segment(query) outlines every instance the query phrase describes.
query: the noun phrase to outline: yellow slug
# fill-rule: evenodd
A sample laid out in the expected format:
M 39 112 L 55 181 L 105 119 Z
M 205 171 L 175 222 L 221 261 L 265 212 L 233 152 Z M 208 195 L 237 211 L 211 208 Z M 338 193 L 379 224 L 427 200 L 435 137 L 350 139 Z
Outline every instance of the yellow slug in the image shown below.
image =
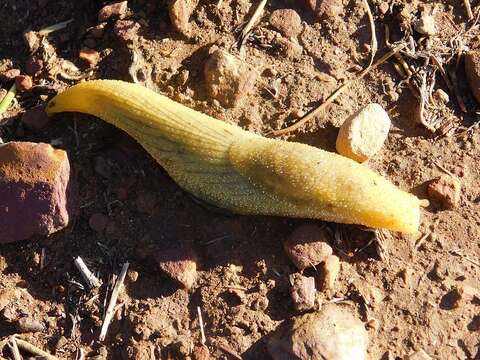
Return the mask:
M 113 80 L 97 80 L 78 84 L 53 98 L 47 106 L 47 113 L 72 112 L 88 113 L 116 126 L 135 138 L 184 190 L 207 202 L 240 214 L 270 215 L 318 219 L 341 223 L 358 224 L 415 234 L 419 226 L 421 201 L 416 197 L 399 189 L 387 180 L 364 166 L 350 159 L 303 144 L 265 138 L 193 110 L 139 85 Z

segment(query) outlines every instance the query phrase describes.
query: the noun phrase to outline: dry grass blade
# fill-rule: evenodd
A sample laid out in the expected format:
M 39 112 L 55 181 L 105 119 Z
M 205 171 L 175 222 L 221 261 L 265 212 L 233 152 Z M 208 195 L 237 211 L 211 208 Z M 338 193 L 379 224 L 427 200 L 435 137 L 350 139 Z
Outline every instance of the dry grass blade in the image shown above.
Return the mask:
M 246 41 L 247 38 L 253 27 L 259 18 L 260 18 L 267 3 L 267 0 L 261 0 L 255 11 L 250 19 L 245 26 L 241 33 L 239 41 L 239 48 L 241 49 Z
M 101 282 L 88 268 L 81 257 L 77 256 L 79 257 L 75 258 L 74 263 L 77 268 L 81 274 L 86 283 L 88 284 L 90 288 L 94 288 L 99 287 L 101 286 Z
M 7 344 L 9 348 L 13 358 L 13 360 L 22 360 L 17 344 L 15 336 L 11 336 Z
M 16 338 L 16 342 L 19 348 L 25 351 L 34 355 L 36 355 L 45 359 L 46 360 L 59 360 L 58 358 L 46 352 L 35 346 L 24 340 Z
M 343 84 L 338 88 L 321 104 L 319 106 L 308 113 L 296 123 L 286 128 L 278 130 L 274 130 L 272 133 L 274 137 L 282 136 L 299 129 L 315 118 L 319 114 L 331 103 L 347 89 L 350 85 L 366 76 L 370 71 L 378 67 L 404 48 L 406 44 L 402 44 L 394 48 L 388 52 L 379 59 L 373 64 L 369 66 L 359 73 L 354 79 L 350 80 Z
M 199 306 L 197 306 L 197 310 L 199 321 L 200 328 L 201 334 L 201 344 L 204 345 L 206 344 L 206 338 L 204 328 L 204 324 L 201 310 Z
M 372 12 L 368 2 L 368 0 L 363 0 L 367 13 L 369 21 L 371 34 L 371 40 L 370 44 L 371 48 L 371 52 L 370 61 L 368 67 L 372 66 L 376 53 L 378 49 L 378 43 L 376 35 L 376 30 Z
M 474 17 L 471 7 L 470 0 L 463 0 L 467 15 L 469 21 L 473 19 Z
M 15 84 L 14 83 L 0 102 L 0 116 L 8 109 L 12 102 L 15 97 L 17 89 Z
M 65 21 L 52 25 L 40 30 L 38 33 L 39 35 L 44 36 L 42 35 L 47 35 L 53 32 L 60 30 L 64 28 L 74 20 L 72 19 Z

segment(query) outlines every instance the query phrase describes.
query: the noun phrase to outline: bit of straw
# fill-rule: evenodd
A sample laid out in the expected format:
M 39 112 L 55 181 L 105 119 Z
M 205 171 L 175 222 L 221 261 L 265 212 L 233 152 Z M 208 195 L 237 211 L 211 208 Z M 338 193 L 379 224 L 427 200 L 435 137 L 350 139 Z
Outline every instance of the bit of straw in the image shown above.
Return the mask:
M 367 13 L 370 26 L 371 36 L 370 46 L 371 48 L 371 54 L 369 63 L 368 67 L 372 66 L 376 53 L 378 49 L 378 42 L 376 36 L 376 30 L 374 21 L 371 9 L 369 5 L 368 0 L 363 0 Z
M 86 283 L 88 284 L 90 288 L 94 288 L 99 287 L 101 286 L 101 282 L 88 268 L 81 257 L 79 255 L 76 259 L 75 257 L 74 263 L 77 268 L 81 274 Z
M 261 0 L 255 11 L 250 19 L 245 26 L 241 33 L 239 41 L 239 48 L 241 49 L 245 43 L 253 27 L 259 18 L 260 18 L 267 3 L 267 0 Z
M 8 109 L 12 102 L 16 94 L 17 89 L 15 84 L 13 84 L 7 93 L 4 97 L 0 102 L 0 115 L 1 115 Z
M 201 344 L 204 345 L 206 344 L 206 338 L 204 328 L 204 324 L 202 315 L 201 310 L 199 306 L 197 306 L 197 311 L 199 320 L 201 336 Z
M 71 18 L 70 20 L 64 21 L 47 27 L 38 31 L 38 34 L 42 36 L 47 35 L 53 32 L 63 29 L 69 24 L 74 21 Z
M 470 0 L 463 0 L 467 15 L 469 21 L 473 19 L 474 17 L 471 7 Z
M 127 261 L 123 266 L 120 274 L 116 282 L 112 292 L 111 296 L 103 322 L 99 338 L 100 341 L 104 341 L 111 321 L 115 312 L 115 306 L 121 289 L 125 279 L 126 274 L 128 270 L 129 264 Z
M 46 360 L 59 360 L 58 358 L 46 352 L 35 346 L 24 340 L 16 338 L 16 342 L 19 348 L 25 351 L 34 355 L 36 355 L 45 359 Z
M 22 358 L 19 351 L 15 337 L 16 336 L 11 336 L 7 344 L 11 352 L 13 359 L 14 360 L 22 360 Z

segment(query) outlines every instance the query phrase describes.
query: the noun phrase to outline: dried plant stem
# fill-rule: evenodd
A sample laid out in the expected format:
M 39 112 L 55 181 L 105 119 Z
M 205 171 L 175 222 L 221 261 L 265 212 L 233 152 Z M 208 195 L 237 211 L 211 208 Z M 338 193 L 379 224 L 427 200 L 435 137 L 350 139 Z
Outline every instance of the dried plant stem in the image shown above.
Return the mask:
M 24 340 L 16 338 L 16 342 L 19 348 L 29 353 L 42 357 L 47 360 L 59 360 L 58 358 L 44 351 Z
M 396 54 L 405 47 L 405 43 L 394 48 L 388 52 L 379 59 L 373 64 L 369 66 L 362 71 L 353 79 L 348 81 L 343 84 L 338 88 L 321 104 L 319 106 L 308 113 L 296 123 L 286 128 L 272 131 L 275 137 L 285 135 L 302 127 L 313 119 L 327 107 L 331 103 L 347 89 L 350 85 L 366 76 L 370 71 L 376 68 L 383 63 Z
M 60 30 L 64 28 L 74 20 L 72 19 L 65 21 L 52 25 L 40 30 L 38 33 L 40 35 L 47 35 L 53 32 Z
M 363 0 L 367 13 L 369 21 L 371 34 L 371 40 L 370 44 L 371 48 L 371 52 L 370 61 L 368 67 L 370 67 L 373 63 L 376 53 L 378 49 L 378 43 L 376 35 L 376 30 L 374 21 L 371 9 L 369 5 L 368 0 Z
M 465 8 L 466 8 L 467 16 L 469 21 L 473 19 L 474 17 L 471 7 L 470 0 L 463 0 Z
M 15 336 L 11 336 L 7 344 L 11 352 L 13 359 L 14 360 L 22 360 L 17 344 Z
M 267 0 L 261 0 L 255 11 L 250 19 L 245 26 L 241 33 L 240 38 L 240 44 L 239 48 L 241 49 L 246 41 L 247 38 L 253 27 L 259 18 L 260 18 L 267 3 Z
M 79 257 L 75 258 L 74 263 L 77 268 L 81 274 L 86 283 L 88 284 L 90 288 L 94 288 L 99 287 L 101 286 L 101 282 L 88 268 L 81 257 L 77 256 Z
M 105 316 L 103 321 L 99 338 L 100 341 L 104 341 L 111 321 L 115 312 L 115 306 L 121 289 L 125 279 L 126 274 L 128 270 L 129 264 L 127 261 L 123 266 L 120 274 L 116 282 L 112 292 Z
M 206 338 L 204 328 L 204 324 L 202 315 L 201 310 L 199 306 L 197 306 L 197 310 L 199 321 L 201 336 L 201 344 L 204 345 L 206 344 Z
M 14 98 L 16 94 L 17 89 L 15 84 L 14 83 L 0 102 L 0 115 L 1 115 L 8 109 Z

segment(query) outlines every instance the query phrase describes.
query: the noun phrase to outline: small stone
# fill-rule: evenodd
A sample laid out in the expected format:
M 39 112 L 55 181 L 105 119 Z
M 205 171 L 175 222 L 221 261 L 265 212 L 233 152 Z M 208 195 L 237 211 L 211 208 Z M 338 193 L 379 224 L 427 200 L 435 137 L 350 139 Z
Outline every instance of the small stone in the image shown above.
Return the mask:
M 46 113 L 43 104 L 29 109 L 23 114 L 21 118 L 21 122 L 30 130 L 35 131 L 39 131 L 44 129 L 49 123 L 50 119 Z
M 89 219 L 89 225 L 91 229 L 99 233 L 103 232 L 106 228 L 109 222 L 109 218 L 105 215 L 101 213 L 94 213 Z
M 311 309 L 315 306 L 316 292 L 315 283 L 315 279 L 312 277 L 306 277 L 302 275 L 298 274 L 291 274 L 290 281 L 292 285 L 291 290 L 291 296 L 294 306 L 295 310 L 300 311 L 307 311 Z
M 139 276 L 139 273 L 137 271 L 133 270 L 129 270 L 127 274 L 127 277 L 130 283 L 134 283 L 138 280 Z
M 99 22 L 103 22 L 113 17 L 116 18 L 120 18 L 120 19 L 124 18 L 128 9 L 128 6 L 127 1 L 121 1 L 123 2 L 119 2 L 104 6 L 99 12 L 98 15 L 98 20 Z
M 31 76 L 34 76 L 38 74 L 43 68 L 43 62 L 41 59 L 31 58 L 26 62 L 25 67 L 25 73 Z
M 26 91 L 31 89 L 33 85 L 31 77 L 27 75 L 20 75 L 16 77 L 15 80 L 16 87 L 18 91 Z
M 14 301 L 20 297 L 20 290 L 16 288 L 6 288 L 4 289 L 0 289 L 0 311 L 2 311 L 10 302 Z
M 273 11 L 270 17 L 270 24 L 278 31 L 283 35 L 289 38 L 291 37 L 295 38 L 300 34 L 302 30 L 301 19 L 299 15 L 295 10 L 291 9 L 278 9 Z
M 441 89 L 437 89 L 433 94 L 433 98 L 438 102 L 442 103 L 443 104 L 447 104 L 450 100 L 449 96 L 445 91 Z
M 287 240 L 282 244 L 287 255 L 299 270 L 302 270 L 309 267 L 317 265 L 323 261 L 332 254 L 332 249 L 328 243 L 330 237 L 325 228 L 314 225 L 302 225 L 293 231 Z
M 338 19 L 340 15 L 344 12 L 344 6 L 342 0 L 307 0 L 309 5 L 311 9 L 315 14 L 319 18 L 325 18 L 333 20 Z
M 29 32 L 24 33 L 23 37 L 26 45 L 27 45 L 28 49 L 31 54 L 35 53 L 38 48 L 40 44 L 40 41 L 37 35 L 34 31 L 27 31 Z
M 424 35 L 431 36 L 435 35 L 437 32 L 435 21 L 434 17 L 426 12 L 421 13 L 421 17 L 414 22 L 414 29 L 419 33 Z
M 363 162 L 377 153 L 382 147 L 388 135 L 391 123 L 389 116 L 383 108 L 378 104 L 373 103 L 364 107 L 344 121 L 340 128 L 336 142 L 336 149 L 342 155 L 350 158 L 359 162 Z
M 268 344 L 268 351 L 274 360 L 296 359 L 307 360 L 365 360 L 368 342 L 368 335 L 363 323 L 344 308 L 335 304 L 329 304 L 324 306 L 320 312 L 313 313 L 294 318 L 284 323 L 275 331 Z
M 390 5 L 389 4 L 388 2 L 382 2 L 379 6 L 379 10 L 382 15 L 385 15 L 389 10 Z
M 29 317 L 22 317 L 17 321 L 16 326 L 16 327 L 18 331 L 23 333 L 32 332 L 40 332 L 45 330 L 45 326 L 40 322 L 39 321 Z
M 302 55 L 303 51 L 303 47 L 295 41 L 292 41 L 284 38 L 280 38 L 275 40 L 275 45 L 277 48 L 280 54 L 288 59 L 294 60 L 299 58 Z
M 192 14 L 198 3 L 198 0 L 174 0 L 170 2 L 169 10 L 169 14 L 171 22 L 176 31 L 177 31 L 184 35 L 189 36 L 191 32 L 190 18 Z
M 57 150 L 47 144 L 24 142 L 11 142 L 0 146 L 0 206 L 0 243 L 11 242 L 30 238 L 33 234 L 49 235 L 67 226 L 76 209 L 75 204 L 74 180 L 70 178 L 70 164 L 66 152 L 62 150 Z
M 94 67 L 99 62 L 100 58 L 100 53 L 95 50 L 87 48 L 82 48 L 79 53 L 79 58 L 89 64 L 90 67 Z
M 20 71 L 19 69 L 9 69 L 1 74 L 2 79 L 9 81 L 13 80 L 22 73 Z
M 192 359 L 195 360 L 209 360 L 210 358 L 210 354 L 208 349 L 206 346 L 202 345 L 203 346 L 195 346 L 192 353 Z
M 134 21 L 130 20 L 119 20 L 115 22 L 114 28 L 114 32 L 116 36 L 118 36 L 121 41 L 127 43 L 132 43 L 138 39 L 138 31 L 140 28 L 140 24 Z
M 334 255 L 329 255 L 324 261 L 323 266 L 324 274 L 324 278 L 323 289 L 330 290 L 334 289 L 334 285 L 337 277 L 340 270 L 340 261 L 338 257 Z
M 449 296 L 451 304 L 451 308 L 459 308 L 473 301 L 474 298 L 479 296 L 480 292 L 474 288 L 467 285 L 462 285 L 455 286 L 455 287 L 451 292 Z
M 423 349 L 420 349 L 420 350 L 413 353 L 405 357 L 405 360 L 433 360 L 433 358 L 428 355 Z
M 257 72 L 244 62 L 236 58 L 227 52 L 222 50 L 217 50 L 213 52 L 205 63 L 204 72 L 207 90 L 211 97 L 218 100 L 222 106 L 229 108 L 234 107 L 239 103 L 241 99 L 253 89 L 257 76 Z
M 460 199 L 461 183 L 459 179 L 448 175 L 442 175 L 437 178 L 432 180 L 428 185 L 427 190 L 429 198 L 431 201 L 440 205 L 445 209 L 452 209 L 456 207 Z
M 178 247 L 159 251 L 156 256 L 156 260 L 159 264 L 159 268 L 171 278 L 188 290 L 192 287 L 196 280 L 197 274 L 197 267 L 195 259 L 195 255 L 189 247 Z
M 469 51 L 465 57 L 465 69 L 468 81 L 473 94 L 478 102 L 480 102 L 480 51 Z

